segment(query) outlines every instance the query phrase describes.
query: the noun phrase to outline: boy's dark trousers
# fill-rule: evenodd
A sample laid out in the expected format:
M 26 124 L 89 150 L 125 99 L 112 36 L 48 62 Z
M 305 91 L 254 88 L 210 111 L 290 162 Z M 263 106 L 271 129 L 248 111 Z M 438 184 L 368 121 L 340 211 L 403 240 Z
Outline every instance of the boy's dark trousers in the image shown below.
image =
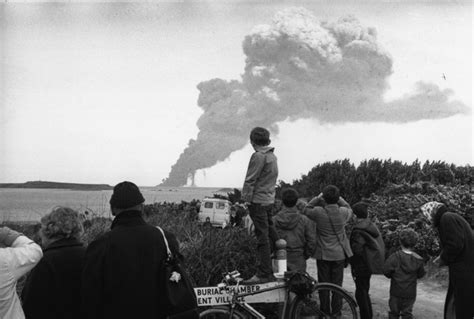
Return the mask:
M 255 233 L 257 240 L 257 254 L 258 266 L 256 275 L 260 278 L 266 278 L 273 275 L 272 265 L 270 256 L 276 240 L 278 240 L 278 235 L 273 224 L 271 210 L 273 205 L 264 205 L 252 203 L 249 207 L 249 213 L 255 228 Z
M 354 276 L 354 280 L 356 288 L 355 293 L 355 297 L 359 307 L 361 319 L 372 319 L 373 315 L 372 306 L 369 294 L 370 285 L 370 281 L 371 275 L 365 275 L 363 276 Z
M 416 298 L 417 297 L 407 298 L 403 298 L 390 295 L 389 302 L 389 306 L 390 310 L 389 313 L 389 319 L 397 319 L 401 317 L 403 319 L 409 319 L 413 318 L 413 308 Z
M 344 266 L 345 260 L 331 261 L 317 259 L 318 282 L 327 282 L 335 284 L 342 287 L 344 270 Z M 320 293 L 321 309 L 325 313 L 333 315 L 337 315 L 341 311 L 342 305 L 342 298 L 339 296 L 329 296 L 329 292 Z M 332 300 L 329 299 L 332 297 Z

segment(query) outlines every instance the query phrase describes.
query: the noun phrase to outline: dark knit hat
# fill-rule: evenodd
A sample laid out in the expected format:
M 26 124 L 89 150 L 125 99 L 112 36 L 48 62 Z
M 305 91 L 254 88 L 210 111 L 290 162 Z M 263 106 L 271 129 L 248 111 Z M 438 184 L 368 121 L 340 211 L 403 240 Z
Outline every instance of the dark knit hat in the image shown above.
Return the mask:
M 355 204 L 352 207 L 354 214 L 359 218 L 367 218 L 368 216 L 368 204 L 364 202 L 359 202 Z
M 125 181 L 115 185 L 112 196 L 110 200 L 110 204 L 112 208 L 116 208 L 121 209 L 129 208 L 140 204 L 144 202 L 145 200 L 138 187 L 132 182 Z

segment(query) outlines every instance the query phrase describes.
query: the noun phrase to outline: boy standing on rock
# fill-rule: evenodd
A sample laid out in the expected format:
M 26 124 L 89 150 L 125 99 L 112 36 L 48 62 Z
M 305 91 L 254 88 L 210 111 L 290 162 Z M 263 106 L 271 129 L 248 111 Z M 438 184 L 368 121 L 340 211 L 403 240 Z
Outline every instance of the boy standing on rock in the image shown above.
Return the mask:
M 250 134 L 250 141 L 255 151 L 251 156 L 242 192 L 242 199 L 248 204 L 250 216 L 254 224 L 257 241 L 257 254 L 258 266 L 256 274 L 252 277 L 244 282 L 244 284 L 254 284 L 268 282 L 274 280 L 273 271 L 271 261 L 271 249 L 278 237 L 272 221 L 271 211 L 275 198 L 275 188 L 278 175 L 277 157 L 274 154 L 274 147 L 269 147 L 270 141 L 270 134 L 267 129 L 260 127 L 255 127 Z

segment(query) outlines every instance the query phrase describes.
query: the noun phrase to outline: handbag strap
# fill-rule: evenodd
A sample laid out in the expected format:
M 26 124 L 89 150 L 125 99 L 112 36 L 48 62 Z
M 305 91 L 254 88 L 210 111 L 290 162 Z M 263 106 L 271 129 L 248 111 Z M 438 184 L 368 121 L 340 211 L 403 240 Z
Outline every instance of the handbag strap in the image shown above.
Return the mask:
M 168 258 L 170 259 L 172 258 L 172 254 L 170 250 L 169 245 L 164 232 L 161 227 L 157 226 L 155 226 L 159 229 L 163 236 L 164 241 L 167 251 Z
M 324 206 L 324 209 L 327 215 L 331 226 L 334 233 L 335 234 L 339 244 L 340 244 L 341 247 L 346 258 L 347 258 L 348 255 L 347 255 L 346 251 L 343 246 L 338 234 L 335 229 L 334 225 L 326 208 Z

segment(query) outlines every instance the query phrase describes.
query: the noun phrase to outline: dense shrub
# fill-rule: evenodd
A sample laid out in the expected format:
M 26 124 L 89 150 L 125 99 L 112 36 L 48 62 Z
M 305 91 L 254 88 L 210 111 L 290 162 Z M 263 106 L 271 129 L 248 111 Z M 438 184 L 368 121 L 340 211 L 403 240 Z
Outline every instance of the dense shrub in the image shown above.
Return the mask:
M 303 175 L 300 179 L 296 180 L 291 183 L 280 182 L 277 192 L 278 195 L 283 187 L 291 186 L 297 189 L 302 197 L 311 197 L 319 194 L 324 186 L 330 184 L 336 185 L 340 188 L 342 196 L 346 198 L 350 203 L 355 203 L 361 199 L 379 191 L 391 184 L 413 184 L 419 182 L 429 182 L 444 185 L 468 185 L 472 184 L 474 176 L 474 168 L 468 165 L 464 166 L 458 166 L 440 161 L 426 161 L 423 165 L 418 161 L 409 164 L 399 161 L 372 159 L 361 162 L 357 168 L 347 159 L 319 164 L 309 171 L 307 175 Z
M 222 278 L 222 274 L 228 271 L 239 270 L 244 276 L 251 275 L 255 269 L 255 250 L 256 244 L 254 238 L 248 234 L 244 228 L 229 228 L 223 229 L 204 226 L 199 226 L 197 222 L 197 203 L 184 203 L 178 204 L 157 203 L 145 206 L 145 218 L 151 225 L 158 225 L 164 229 L 175 234 L 180 243 L 180 250 L 185 259 L 187 269 L 194 280 L 197 286 L 216 285 Z
M 457 213 L 464 217 L 469 221 L 472 218 L 468 213 L 472 203 L 471 191 L 469 185 L 462 185 L 448 186 L 425 182 L 420 182 L 413 184 L 390 185 L 376 194 L 373 194 L 366 200 L 370 202 L 369 213 L 382 232 L 387 249 L 387 255 L 399 248 L 398 235 L 401 229 L 409 227 L 415 230 L 421 236 L 415 248 L 416 251 L 427 260 L 438 255 L 440 248 L 437 234 L 426 221 L 421 213 L 420 206 L 427 202 L 432 201 L 442 202 L 448 207 L 449 211 Z
M 97 238 L 109 230 L 112 223 L 112 219 L 101 217 L 96 217 L 89 220 L 84 221 L 84 233 L 82 237 L 82 240 L 86 246 L 88 245 Z
M 408 164 L 398 161 L 373 159 L 363 162 L 357 167 L 346 159 L 329 163 L 319 164 L 300 179 L 291 183 L 280 182 L 277 188 L 277 198 L 284 187 L 295 187 L 301 197 L 309 198 L 320 193 L 325 185 L 332 184 L 339 186 L 342 195 L 352 204 L 362 199 L 370 201 L 369 213 L 381 230 L 387 249 L 387 255 L 399 248 L 398 235 L 402 228 L 411 227 L 421 236 L 414 250 L 428 260 L 438 255 L 440 249 L 437 234 L 423 219 L 419 207 L 426 202 L 434 200 L 445 203 L 451 211 L 461 214 L 474 226 L 474 212 L 471 187 L 474 173 L 474 168 L 468 166 L 460 167 L 442 162 L 425 162 L 422 166 L 418 161 Z M 238 269 L 245 278 L 254 273 L 256 264 L 255 239 L 243 228 L 233 228 L 219 229 L 198 225 L 197 218 L 200 201 L 194 200 L 190 202 L 172 203 L 156 203 L 145 206 L 144 217 L 149 224 L 156 225 L 175 234 L 180 243 L 180 250 L 185 259 L 187 268 L 197 286 L 214 285 L 220 281 L 223 273 Z M 82 239 L 86 245 L 110 229 L 111 219 L 93 216 L 83 222 L 85 231 Z M 38 235 L 39 224 L 10 223 L 8 226 L 23 233 L 36 241 L 40 242 Z M 235 188 L 233 193 L 228 193 L 226 197 L 233 203 L 241 200 L 241 192 Z M 276 213 L 281 208 L 281 202 L 277 199 L 273 209 Z M 433 270 L 437 276 L 441 273 Z M 17 288 L 21 290 L 21 281 Z

